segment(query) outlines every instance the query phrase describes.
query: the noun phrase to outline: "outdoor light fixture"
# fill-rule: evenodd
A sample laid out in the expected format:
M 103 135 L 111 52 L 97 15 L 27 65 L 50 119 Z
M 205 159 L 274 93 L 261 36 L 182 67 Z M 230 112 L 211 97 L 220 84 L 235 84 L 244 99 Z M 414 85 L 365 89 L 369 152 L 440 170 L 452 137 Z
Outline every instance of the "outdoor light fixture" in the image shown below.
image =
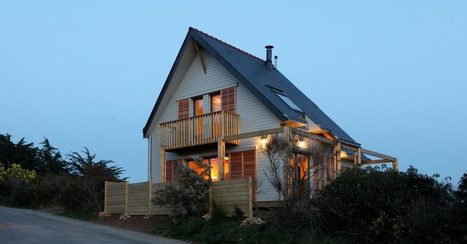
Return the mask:
M 261 146 L 264 150 L 266 148 L 267 140 L 267 136 L 266 135 L 262 135 L 261 138 Z
M 298 147 L 305 148 L 306 147 L 306 143 L 303 137 L 300 137 L 298 142 L 297 145 Z

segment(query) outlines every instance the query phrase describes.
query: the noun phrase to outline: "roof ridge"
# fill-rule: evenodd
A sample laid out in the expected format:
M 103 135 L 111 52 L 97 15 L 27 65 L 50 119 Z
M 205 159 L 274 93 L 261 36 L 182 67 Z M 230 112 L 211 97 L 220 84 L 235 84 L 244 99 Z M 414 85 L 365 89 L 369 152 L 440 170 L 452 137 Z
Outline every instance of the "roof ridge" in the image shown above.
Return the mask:
M 200 30 L 193 27 L 189 27 L 189 29 L 191 29 L 201 33 L 213 39 L 222 43 L 243 53 L 259 60 L 264 62 L 265 60 L 262 59 L 252 54 L 234 46 L 233 45 L 228 43 L 213 36 L 205 32 Z

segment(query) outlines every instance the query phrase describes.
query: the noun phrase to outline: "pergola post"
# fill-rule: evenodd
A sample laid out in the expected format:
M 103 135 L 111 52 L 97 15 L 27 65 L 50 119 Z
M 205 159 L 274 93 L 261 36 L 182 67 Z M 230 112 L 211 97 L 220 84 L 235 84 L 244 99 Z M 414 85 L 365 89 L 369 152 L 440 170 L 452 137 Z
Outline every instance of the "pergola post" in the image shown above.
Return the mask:
M 218 141 L 218 176 L 220 181 L 223 181 L 224 179 L 224 166 L 225 148 L 225 142 L 222 137 Z
M 392 162 L 392 166 L 395 171 L 398 171 L 398 160 L 397 159 Z

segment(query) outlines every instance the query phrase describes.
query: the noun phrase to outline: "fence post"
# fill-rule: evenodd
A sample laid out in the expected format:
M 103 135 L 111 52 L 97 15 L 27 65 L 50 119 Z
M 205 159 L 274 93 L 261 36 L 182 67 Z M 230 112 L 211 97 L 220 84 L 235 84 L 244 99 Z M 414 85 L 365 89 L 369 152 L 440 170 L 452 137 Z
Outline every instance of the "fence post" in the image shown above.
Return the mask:
M 152 201 L 152 185 L 151 181 L 148 181 L 149 196 L 148 205 L 149 203 L 148 208 L 148 215 L 152 214 L 151 213 L 152 203 L 151 199 Z
M 128 181 L 125 181 L 125 207 L 124 212 L 125 210 L 125 215 L 128 215 Z
M 104 188 L 104 210 L 103 210 L 106 214 L 107 210 L 107 183 L 109 182 L 105 181 Z

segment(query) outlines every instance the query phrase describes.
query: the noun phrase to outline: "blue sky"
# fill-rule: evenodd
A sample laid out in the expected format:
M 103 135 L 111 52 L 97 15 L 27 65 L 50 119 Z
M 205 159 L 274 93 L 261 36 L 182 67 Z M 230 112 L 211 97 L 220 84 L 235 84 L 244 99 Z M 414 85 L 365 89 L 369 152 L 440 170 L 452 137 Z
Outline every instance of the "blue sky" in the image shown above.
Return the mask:
M 16 141 L 22 137 L 37 144 L 46 137 L 65 154 L 87 146 L 101 159 L 111 159 L 126 169 L 126 174 L 132 182 L 147 180 L 147 144 L 142 135 L 142 130 L 189 27 L 193 26 L 240 48 L 261 57 L 265 55 L 264 45 L 274 44 L 274 55 L 279 55 L 278 68 L 284 74 L 338 124 L 366 148 L 399 157 L 401 170 L 413 165 L 428 174 L 439 173 L 443 176 L 451 176 L 455 183 L 467 168 L 466 150 L 467 132 L 467 108 L 467 1 L 305 1 L 290 3 L 283 1 L 166 1 L 16 1 L 1 0 L 0 8 L 0 133 L 11 133 Z

